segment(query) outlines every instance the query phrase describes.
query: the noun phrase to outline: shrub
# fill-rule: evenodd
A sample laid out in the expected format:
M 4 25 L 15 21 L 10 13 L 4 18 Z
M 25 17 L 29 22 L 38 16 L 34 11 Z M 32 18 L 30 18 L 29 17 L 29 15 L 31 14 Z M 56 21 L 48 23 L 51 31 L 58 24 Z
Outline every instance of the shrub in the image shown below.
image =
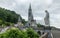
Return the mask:
M 0 38 L 28 38 L 26 33 L 21 31 L 22 30 L 20 30 L 16 28 L 13 28 L 6 31 L 6 32 L 0 35 Z M 5 35 L 5 36 L 4 37 L 4 35 Z
M 8 30 L 4 33 L 2 34 L 0 34 L 0 38 L 39 38 L 39 36 L 33 29 L 29 28 L 25 31 L 21 30 L 20 30 L 17 28 L 12 28 Z
M 0 25 L 4 24 L 3 23 L 2 19 L 1 21 L 0 19 Z
M 39 35 L 31 28 L 27 29 L 27 31 L 28 37 L 33 38 L 39 38 Z

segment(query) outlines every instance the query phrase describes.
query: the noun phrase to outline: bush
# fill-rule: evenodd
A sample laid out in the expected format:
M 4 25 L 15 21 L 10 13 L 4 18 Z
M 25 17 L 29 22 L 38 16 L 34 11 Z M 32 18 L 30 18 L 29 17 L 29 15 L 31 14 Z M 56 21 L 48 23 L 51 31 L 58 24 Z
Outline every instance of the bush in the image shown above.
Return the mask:
M 0 25 L 4 24 L 3 23 L 2 19 L 1 21 L 0 19 Z
M 39 38 L 39 35 L 31 28 L 27 29 L 27 31 L 28 37 L 33 38 Z
M 7 26 L 10 26 L 10 23 L 9 22 L 5 22 L 6 27 Z
M 12 28 L 12 29 L 7 30 L 6 33 L 0 35 L 0 38 L 28 38 L 26 33 L 21 31 L 22 30 L 20 30 L 16 28 Z
M 0 34 L 0 38 L 39 38 L 39 35 L 35 32 L 34 31 L 34 30 L 30 28 L 25 31 L 20 30 L 17 28 L 12 28 L 8 30 L 4 33 L 2 34 Z

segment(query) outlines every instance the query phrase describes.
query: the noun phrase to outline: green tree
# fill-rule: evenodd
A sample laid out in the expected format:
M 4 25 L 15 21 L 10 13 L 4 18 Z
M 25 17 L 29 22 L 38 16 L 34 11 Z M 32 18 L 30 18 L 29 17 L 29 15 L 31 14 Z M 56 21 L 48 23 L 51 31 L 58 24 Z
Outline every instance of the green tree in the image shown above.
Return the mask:
M 10 28 L 12 29 L 8 29 L 5 33 L 0 34 L 0 38 L 39 38 L 39 36 L 32 28 L 28 28 L 26 31 L 22 30 L 20 30 L 17 28 Z
M 3 23 L 2 19 L 1 21 L 0 19 L 0 25 L 4 24 Z
M 43 27 L 45 26 L 41 24 L 39 23 L 38 22 L 37 27 Z
M 6 31 L 6 32 L 0 35 L 0 38 L 28 38 L 27 35 L 28 34 L 16 28 L 13 28 Z
M 28 28 L 27 31 L 28 37 L 31 38 L 39 38 L 39 36 L 32 28 Z
M 17 15 L 15 11 L 8 10 L 4 8 L 1 8 L 0 6 L 0 19 L 5 22 L 14 23 L 15 25 L 18 21 L 19 16 L 20 17 L 23 24 L 25 25 L 26 21 L 23 19 L 22 18 L 18 13 Z

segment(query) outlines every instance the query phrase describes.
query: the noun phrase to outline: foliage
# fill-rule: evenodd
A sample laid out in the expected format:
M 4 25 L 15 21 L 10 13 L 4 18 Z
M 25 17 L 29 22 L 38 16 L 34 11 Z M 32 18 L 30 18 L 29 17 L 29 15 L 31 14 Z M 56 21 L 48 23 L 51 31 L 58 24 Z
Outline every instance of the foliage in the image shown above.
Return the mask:
M 11 22 L 12 23 L 16 24 L 18 21 L 19 16 L 20 17 L 22 21 L 23 25 L 24 24 L 27 22 L 23 19 L 22 18 L 18 13 L 17 15 L 15 11 L 8 10 L 4 8 L 1 8 L 0 6 L 0 27 L 2 24 L 8 26 L 9 26 Z
M 28 38 L 26 33 L 21 31 L 22 30 L 20 30 L 16 28 L 12 28 L 14 29 L 10 29 L 6 31 L 6 33 L 0 35 L 0 38 Z
M 2 19 L 1 21 L 0 19 L 0 25 L 4 24 L 3 23 Z
M 28 37 L 33 38 L 39 38 L 39 35 L 31 28 L 27 29 L 27 31 Z
M 0 38 L 39 38 L 38 34 L 33 30 L 34 29 L 29 28 L 25 31 L 20 30 L 17 28 L 12 28 L 8 30 L 4 33 L 2 34 L 0 34 Z
M 0 19 L 4 20 L 3 21 L 15 23 L 18 21 L 18 16 L 20 16 L 13 11 L 8 10 L 3 8 L 0 8 Z
M 44 27 L 44 25 L 42 25 L 39 23 L 38 22 L 37 27 Z
M 22 19 L 22 22 L 24 25 L 28 22 L 24 20 L 26 19 Z

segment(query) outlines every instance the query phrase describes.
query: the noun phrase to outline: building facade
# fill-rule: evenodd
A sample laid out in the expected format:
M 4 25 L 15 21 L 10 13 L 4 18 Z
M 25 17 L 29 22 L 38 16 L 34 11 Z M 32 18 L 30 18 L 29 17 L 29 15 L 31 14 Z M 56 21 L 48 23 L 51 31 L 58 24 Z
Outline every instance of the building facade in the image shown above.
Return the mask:
M 28 26 L 38 26 L 36 24 L 36 20 L 34 20 L 32 11 L 31 4 L 29 5 L 28 14 Z

